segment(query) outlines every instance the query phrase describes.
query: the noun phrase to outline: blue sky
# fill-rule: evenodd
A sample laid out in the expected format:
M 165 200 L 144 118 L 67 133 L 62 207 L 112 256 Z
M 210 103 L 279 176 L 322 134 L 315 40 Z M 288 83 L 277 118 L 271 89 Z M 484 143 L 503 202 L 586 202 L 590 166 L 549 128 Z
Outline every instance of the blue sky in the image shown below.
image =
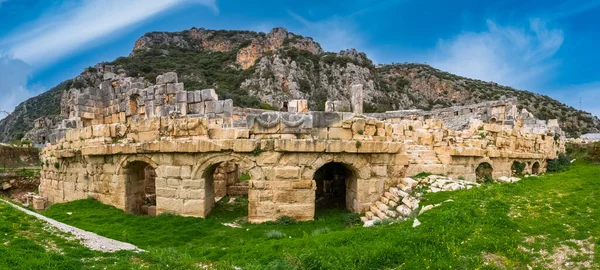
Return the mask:
M 241 29 L 267 32 L 273 27 L 282 26 L 293 32 L 314 38 L 326 51 L 337 51 L 348 48 L 355 48 L 364 52 L 377 63 L 408 62 L 421 62 L 456 74 L 498 83 L 551 96 L 569 105 L 600 115 L 600 74 L 598 66 L 600 62 L 600 1 L 560 1 L 556 0 L 512 1 L 409 1 L 237 1 L 199 0 L 106 0 L 102 1 L 90 0 L 51 1 L 47 0 L 0 0 L 0 93 L 0 110 L 11 111 L 19 103 L 79 74 L 85 67 L 129 54 L 136 39 L 148 31 L 180 31 L 194 26 L 212 29 Z

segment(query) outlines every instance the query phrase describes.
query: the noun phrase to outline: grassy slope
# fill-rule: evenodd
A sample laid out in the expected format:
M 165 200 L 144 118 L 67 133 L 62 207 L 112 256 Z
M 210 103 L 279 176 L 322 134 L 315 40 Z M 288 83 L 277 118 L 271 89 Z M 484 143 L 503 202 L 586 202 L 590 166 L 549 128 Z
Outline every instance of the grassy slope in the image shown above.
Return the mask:
M 547 263 L 540 254 L 541 249 L 551 254 L 560 246 L 574 246 L 570 239 L 589 240 L 591 244 L 598 243 L 600 236 L 600 222 L 595 219 L 600 213 L 600 183 L 598 179 L 600 166 L 578 162 L 571 170 L 538 178 L 530 178 L 514 184 L 492 184 L 468 191 L 427 194 L 423 205 L 442 202 L 441 206 L 419 216 L 422 226 L 411 228 L 412 222 L 408 222 L 371 228 L 343 228 L 344 216 L 337 212 L 321 213 L 317 221 L 290 225 L 272 224 L 251 225 L 245 223 L 241 229 L 226 227 L 220 224 L 244 215 L 243 203 L 232 206 L 220 205 L 213 215 L 207 219 L 161 216 L 154 218 L 133 216 L 111 207 L 89 200 L 53 205 L 45 215 L 105 236 L 129 242 L 151 250 L 150 257 L 167 252 L 180 258 L 181 266 L 202 262 L 230 269 L 230 265 L 243 266 L 248 269 L 331 268 L 360 269 L 398 267 L 409 269 L 452 268 L 472 269 L 483 266 L 485 254 L 491 255 L 509 268 L 542 267 Z M 292 238 L 268 239 L 266 233 L 272 230 L 281 231 Z M 327 227 L 331 231 L 325 234 L 313 235 L 314 230 Z M 580 255 L 574 258 L 575 262 L 591 261 L 590 257 Z M 600 252 L 597 247 L 592 261 L 598 262 Z M 450 198 L 455 202 L 443 202 Z
M 135 268 L 142 260 L 133 261 L 137 255 L 127 252 L 121 252 L 110 254 L 92 251 L 83 246 L 75 240 L 67 240 L 64 234 L 50 227 L 43 222 L 25 214 L 0 201 L 0 269 L 79 269 L 106 266 L 116 268 L 124 268 L 128 269 Z

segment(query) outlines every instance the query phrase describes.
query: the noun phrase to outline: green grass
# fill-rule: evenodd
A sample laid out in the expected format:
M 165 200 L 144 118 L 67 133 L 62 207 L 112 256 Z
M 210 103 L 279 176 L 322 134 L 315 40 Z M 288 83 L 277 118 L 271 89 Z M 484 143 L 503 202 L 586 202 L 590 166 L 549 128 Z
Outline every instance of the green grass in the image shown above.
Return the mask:
M 0 269 L 80 269 L 96 267 L 103 267 L 127 269 L 137 269 L 144 260 L 137 255 L 130 252 L 118 252 L 112 254 L 92 251 L 85 247 L 75 240 L 67 240 L 67 235 L 49 226 L 45 223 L 23 213 L 0 201 Z M 162 266 L 157 263 L 156 266 Z
M 592 268 L 598 268 L 600 236 L 600 222 L 596 221 L 600 213 L 600 166 L 577 162 L 569 171 L 538 177 L 526 178 L 514 184 L 487 184 L 471 190 L 426 194 L 421 205 L 443 203 L 418 217 L 421 226 L 412 229 L 412 221 L 366 228 L 344 226 L 347 221 L 356 217 L 339 210 L 318 212 L 316 221 L 291 223 L 286 220 L 255 225 L 240 221 L 247 213 L 245 199 L 232 204 L 218 203 L 212 214 L 206 219 L 162 215 L 155 218 L 126 214 L 114 207 L 103 205 L 93 200 L 83 200 L 51 206 L 44 214 L 61 221 L 115 239 L 129 242 L 150 251 L 142 255 L 126 253 L 113 259 L 119 263 L 134 267 L 139 262 L 155 268 L 169 267 L 194 268 L 197 263 L 208 264 L 218 269 L 231 269 L 234 265 L 247 269 L 475 269 L 494 269 L 493 265 L 484 265 L 487 258 L 494 258 L 497 263 L 509 269 L 515 268 L 526 269 L 528 265 L 535 269 L 555 268 L 550 257 L 542 255 L 544 251 L 550 254 L 556 253 L 559 247 L 579 250 L 575 240 L 595 245 L 590 254 L 579 254 L 571 259 L 571 263 L 591 263 Z M 221 224 L 237 221 L 243 228 L 231 228 Z M 69 254 L 57 256 L 58 263 L 70 259 Z M 283 238 L 274 237 L 273 230 L 283 234 Z M 137 259 L 125 260 L 126 255 Z M 450 199 L 454 202 L 443 202 Z

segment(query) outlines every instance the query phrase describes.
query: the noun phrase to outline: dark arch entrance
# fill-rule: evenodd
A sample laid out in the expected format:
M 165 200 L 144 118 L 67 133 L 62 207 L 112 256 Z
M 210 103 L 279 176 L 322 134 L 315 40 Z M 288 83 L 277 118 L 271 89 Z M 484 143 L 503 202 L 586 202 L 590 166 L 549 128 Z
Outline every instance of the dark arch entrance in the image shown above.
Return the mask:
M 482 162 L 484 163 L 480 163 L 476 169 L 476 178 L 477 182 L 489 182 L 493 181 L 492 175 L 493 171 L 493 170 L 492 166 L 488 163 L 486 162 Z
M 125 181 L 126 185 L 125 208 L 127 212 L 143 215 L 149 215 L 154 216 L 156 213 L 156 190 L 155 183 L 156 175 L 155 168 L 145 162 L 140 161 L 136 161 L 129 164 L 125 167 Z
M 527 163 L 525 162 L 514 161 L 511 167 L 512 175 L 515 176 L 522 175 L 525 170 Z
M 532 174 L 535 174 L 536 175 L 540 173 L 540 164 L 539 162 L 535 162 L 532 166 Z
M 348 197 L 349 189 L 354 182 L 356 178 L 353 172 L 344 165 L 343 163 L 332 162 L 324 165 L 315 172 L 313 179 L 315 180 L 317 188 L 315 192 L 315 209 L 341 208 L 352 209 L 351 204 L 352 199 Z

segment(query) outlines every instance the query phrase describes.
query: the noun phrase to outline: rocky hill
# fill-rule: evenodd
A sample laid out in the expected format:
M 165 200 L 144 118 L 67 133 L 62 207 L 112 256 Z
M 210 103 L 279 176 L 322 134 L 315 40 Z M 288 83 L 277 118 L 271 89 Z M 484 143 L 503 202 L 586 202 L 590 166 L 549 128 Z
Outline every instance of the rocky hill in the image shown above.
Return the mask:
M 180 32 L 155 32 L 147 33 L 136 41 L 132 53 L 128 56 L 87 68 L 80 76 L 62 83 L 42 95 L 29 99 L 18 106 L 13 114 L 0 122 L 0 141 L 8 141 L 18 137 L 33 127 L 33 120 L 42 116 L 52 116 L 59 118 L 61 92 L 69 88 L 83 88 L 98 83 L 102 77 L 103 66 L 112 65 L 113 69 L 128 76 L 139 76 L 153 82 L 158 74 L 170 71 L 176 71 L 188 90 L 214 88 L 223 99 L 232 98 L 236 106 L 276 109 L 282 101 L 290 99 L 309 99 L 311 110 L 323 110 L 326 99 L 349 100 L 349 85 L 360 83 L 364 85 L 366 112 L 377 112 L 416 108 L 426 110 L 457 105 L 463 105 L 498 99 L 502 97 L 519 97 L 520 107 L 525 108 L 541 119 L 559 119 L 564 130 L 571 136 L 600 131 L 600 120 L 588 113 L 574 109 L 549 97 L 496 84 L 462 77 L 438 70 L 428 65 L 411 63 L 386 65 L 374 65 L 365 54 L 352 49 L 336 53 L 323 51 L 318 43 L 309 38 L 291 33 L 282 28 L 274 28 L 268 34 L 249 31 L 206 30 L 198 27 Z

